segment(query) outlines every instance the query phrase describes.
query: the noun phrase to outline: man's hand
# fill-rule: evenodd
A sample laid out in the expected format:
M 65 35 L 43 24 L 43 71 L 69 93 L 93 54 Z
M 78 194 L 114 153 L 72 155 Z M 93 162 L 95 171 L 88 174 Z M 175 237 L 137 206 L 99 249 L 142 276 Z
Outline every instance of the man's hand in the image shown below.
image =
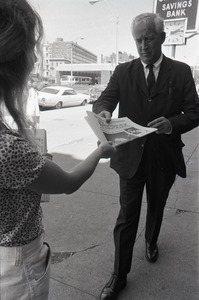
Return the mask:
M 159 117 L 161 118 L 158 118 L 148 123 L 147 126 L 154 128 L 158 128 L 157 129 L 156 133 L 159 134 L 164 134 L 162 133 L 169 134 L 172 132 L 172 127 L 170 121 L 164 117 Z
M 103 111 L 99 113 L 99 116 L 105 118 L 108 123 L 111 121 L 111 113 L 107 111 Z

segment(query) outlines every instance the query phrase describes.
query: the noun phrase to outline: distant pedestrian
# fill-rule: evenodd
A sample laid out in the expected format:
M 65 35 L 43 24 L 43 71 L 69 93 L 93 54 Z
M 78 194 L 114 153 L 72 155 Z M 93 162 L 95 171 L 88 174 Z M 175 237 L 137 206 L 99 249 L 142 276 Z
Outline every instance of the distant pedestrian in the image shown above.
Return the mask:
M 119 175 L 120 181 L 120 210 L 114 230 L 115 256 L 113 275 L 100 294 L 100 300 L 116 300 L 118 293 L 127 285 L 127 275 L 130 271 L 134 246 L 140 215 L 143 192 L 146 185 L 147 203 L 147 210 L 145 236 L 145 255 L 148 262 L 153 263 L 157 261 L 159 254 L 157 242 L 161 227 L 166 201 L 177 174 L 182 177 L 186 177 L 186 170 L 182 150 L 183 145 L 181 135 L 199 125 L 199 103 L 190 67 L 184 63 L 169 59 L 162 54 L 161 48 L 165 38 L 163 19 L 152 13 L 146 13 L 138 16 L 132 21 L 132 33 L 140 57 L 130 62 L 121 64 L 117 66 L 106 89 L 102 93 L 98 100 L 94 103 L 93 110 L 109 122 L 113 112 L 119 102 L 119 117 L 127 117 L 140 125 L 157 128 L 157 132 L 123 145 L 119 146 L 116 154 L 111 161 L 111 165 Z
M 108 143 L 103 143 L 81 163 L 68 172 L 64 170 L 50 160 L 40 155 L 36 149 L 32 140 L 28 135 L 26 117 L 23 111 L 23 102 L 24 88 L 35 62 L 35 51 L 40 52 L 39 46 L 43 33 L 42 21 L 38 15 L 25 0 L 0 0 L 0 99 L 15 122 L 17 127 L 17 131 L 9 128 L 3 120 L 2 111 L 0 118 L 0 300 L 47 300 L 49 292 L 50 266 L 51 257 L 49 245 L 44 240 L 44 229 L 42 223 L 42 213 L 40 202 L 42 193 L 49 194 L 73 193 L 91 176 L 101 157 L 107 158 L 113 155 L 116 150 Z

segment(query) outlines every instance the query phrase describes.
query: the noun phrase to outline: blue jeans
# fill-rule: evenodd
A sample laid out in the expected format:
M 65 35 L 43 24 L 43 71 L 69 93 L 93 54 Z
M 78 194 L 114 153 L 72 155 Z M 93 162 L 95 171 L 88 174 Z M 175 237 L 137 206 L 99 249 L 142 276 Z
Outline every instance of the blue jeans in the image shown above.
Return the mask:
M 41 235 L 29 244 L 23 246 L 15 247 L 4 247 L 0 246 L 0 300 L 11 300 L 15 299 L 20 300 L 48 300 L 49 288 L 50 274 L 51 254 L 50 249 L 48 244 L 43 241 L 43 236 Z

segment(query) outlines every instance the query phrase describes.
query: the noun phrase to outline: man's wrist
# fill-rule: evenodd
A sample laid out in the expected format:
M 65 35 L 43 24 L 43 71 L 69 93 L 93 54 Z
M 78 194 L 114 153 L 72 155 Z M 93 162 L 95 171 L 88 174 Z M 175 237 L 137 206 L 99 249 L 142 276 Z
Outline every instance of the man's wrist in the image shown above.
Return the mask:
M 172 126 L 169 120 L 170 126 L 170 130 L 164 134 L 170 135 L 171 133 L 172 135 Z

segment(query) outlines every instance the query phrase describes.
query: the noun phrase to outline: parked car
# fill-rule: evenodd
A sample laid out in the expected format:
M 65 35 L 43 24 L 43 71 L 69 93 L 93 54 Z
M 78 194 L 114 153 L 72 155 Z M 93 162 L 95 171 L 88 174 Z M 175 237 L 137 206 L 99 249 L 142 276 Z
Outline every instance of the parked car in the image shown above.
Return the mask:
M 106 85 L 98 84 L 94 85 L 89 91 L 89 102 L 92 103 L 93 103 L 98 99 L 102 92 L 106 87 Z
M 72 88 L 61 86 L 48 86 L 39 91 L 38 97 L 38 101 L 40 108 L 49 107 L 53 107 L 58 109 L 64 107 L 71 106 L 84 105 L 87 103 L 87 99 L 88 95 L 84 94 L 78 93 Z

